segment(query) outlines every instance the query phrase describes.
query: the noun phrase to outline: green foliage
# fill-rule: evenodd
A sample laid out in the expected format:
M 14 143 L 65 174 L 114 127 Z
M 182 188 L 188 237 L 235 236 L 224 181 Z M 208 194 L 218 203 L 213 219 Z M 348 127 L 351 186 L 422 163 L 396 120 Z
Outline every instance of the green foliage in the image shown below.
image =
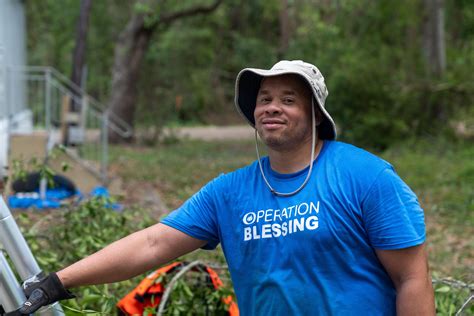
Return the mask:
M 474 195 L 472 189 L 474 182 L 474 146 L 469 142 L 460 140 L 456 142 L 440 139 L 427 139 L 429 140 L 407 142 L 394 147 L 384 152 L 382 157 L 393 162 L 397 170 L 403 178 L 419 194 L 421 201 L 426 201 L 435 213 L 444 216 L 444 222 L 448 221 L 453 227 L 462 230 L 464 225 L 473 225 Z M 453 212 L 457 216 L 450 216 Z
M 21 227 L 31 227 L 24 235 L 38 262 L 44 271 L 55 271 L 101 249 L 112 242 L 140 229 L 150 226 L 156 222 L 143 209 L 131 209 L 121 213 L 113 211 L 110 207 L 111 201 L 101 198 L 95 198 L 77 206 L 64 210 L 59 210 L 49 214 L 37 221 L 37 214 L 29 213 L 22 213 L 18 220 Z M 166 315 L 175 314 L 180 311 L 192 311 L 209 310 L 212 314 L 225 311 L 225 307 L 222 303 L 221 299 L 231 294 L 231 289 L 223 288 L 216 291 L 201 284 L 207 284 L 208 280 L 202 278 L 203 274 L 191 273 L 188 277 L 178 281 L 168 301 Z M 77 299 L 65 301 L 63 305 L 67 313 L 73 315 L 88 313 L 94 313 L 115 314 L 117 301 L 136 286 L 144 276 L 140 276 L 131 280 L 107 285 L 84 287 L 76 291 Z M 170 278 L 159 279 L 166 285 Z
M 365 146 L 382 149 L 413 135 L 437 134 L 451 127 L 446 123 L 474 104 L 474 88 L 471 78 L 474 67 L 473 2 L 461 0 L 445 2 L 445 19 L 447 66 L 445 74 L 439 78 L 427 75 L 422 49 L 422 26 L 425 14 L 422 0 L 382 1 L 331 1 L 323 6 L 313 1 L 288 1 L 289 49 L 281 51 L 280 15 L 282 7 L 279 0 L 243 2 L 233 0 L 224 2 L 213 14 L 180 19 L 156 31 L 146 53 L 139 82 L 138 112 L 134 115 L 138 126 L 154 126 L 159 135 L 162 126 L 172 123 L 203 122 L 240 122 L 232 109 L 234 80 L 238 71 L 244 67 L 269 67 L 278 59 L 304 59 L 316 64 L 326 77 L 330 93 L 326 105 L 334 116 L 341 131 L 341 138 Z M 211 2 L 194 0 L 161 3 L 152 6 L 139 1 L 123 3 L 117 0 L 93 2 L 88 40 L 87 61 L 89 73 L 87 87 L 90 93 L 106 102 L 108 96 L 115 41 L 133 13 L 144 13 L 152 25 L 161 14 Z M 47 1 L 33 0 L 26 2 L 29 32 L 28 42 L 30 63 L 51 65 L 68 74 L 71 68 L 70 64 L 79 5 L 77 1 Z
M 151 225 L 154 221 L 142 210 L 134 209 L 120 213 L 113 211 L 110 207 L 110 201 L 100 198 L 95 198 L 77 206 L 64 210 L 59 210 L 44 217 L 37 222 L 35 214 L 24 214 L 19 220 L 21 226 L 32 226 L 29 230 L 25 232 L 25 236 L 38 262 L 44 271 L 55 271 L 101 249 L 112 242 L 129 234 L 141 228 Z M 81 289 L 77 299 L 65 302 L 67 307 L 82 311 L 88 309 L 109 313 L 114 311 L 116 301 L 135 286 L 137 279 L 109 285 L 85 287 Z
M 53 178 L 57 173 L 48 165 L 48 159 L 55 159 L 57 155 L 64 152 L 65 148 L 61 145 L 56 147 L 55 150 L 48 154 L 47 157 L 32 157 L 25 161 L 25 159 L 13 159 L 11 167 L 12 171 L 11 180 L 12 182 L 16 180 L 25 180 L 29 172 L 39 172 L 40 178 L 47 180 L 47 187 L 54 187 L 55 185 Z M 65 172 L 70 168 L 69 164 L 63 161 L 61 164 L 61 171 Z
M 473 42 L 468 38 L 447 38 L 447 71 L 443 77 L 437 79 L 426 75 L 421 46 L 422 39 L 421 28 L 423 21 L 421 13 L 423 9 L 421 1 L 371 1 L 367 2 L 355 1 L 347 1 L 322 9 L 308 1 L 300 4 L 302 19 L 295 32 L 298 36 L 294 38 L 288 56 L 295 58 L 302 57 L 317 64 L 325 75 L 330 93 L 327 102 L 328 110 L 333 114 L 340 129 L 341 138 L 361 145 L 380 149 L 384 149 L 405 138 L 419 135 L 436 134 L 450 126 L 444 123 L 462 108 L 474 106 L 474 88 L 465 76 L 465 72 L 473 68 L 472 55 L 464 52 L 465 46 L 471 46 Z M 468 12 L 470 6 L 465 3 L 449 13 Z M 466 63 L 467 67 L 461 68 L 457 63 Z M 450 21 L 453 16 L 447 15 L 446 20 Z M 451 28 L 446 28 L 447 35 L 451 32 Z
M 54 67 L 69 77 L 72 71 L 72 61 L 77 20 L 79 16 L 80 1 L 72 0 L 59 1 L 51 0 L 34 0 L 25 3 L 28 38 L 27 36 L 28 62 L 31 65 L 50 66 Z M 126 23 L 131 11 L 132 2 L 115 0 L 107 1 L 93 1 L 89 24 L 87 40 L 86 63 L 88 73 L 86 87 L 89 93 L 105 103 L 109 92 L 115 42 L 121 29 Z
M 227 315 L 228 306 L 223 303 L 223 298 L 234 294 L 229 288 L 223 287 L 215 290 L 210 280 L 204 272 L 199 271 L 189 271 L 175 283 L 165 307 L 164 313 L 167 315 Z M 169 285 L 173 274 L 162 277 L 158 282 Z M 155 315 L 158 308 L 148 310 Z
M 467 288 L 461 289 L 457 288 L 447 285 L 436 285 L 435 288 L 435 295 L 436 311 L 437 315 L 458 315 L 457 313 L 467 301 L 470 297 L 471 293 Z M 474 305 L 471 301 L 464 309 L 462 315 L 474 315 Z

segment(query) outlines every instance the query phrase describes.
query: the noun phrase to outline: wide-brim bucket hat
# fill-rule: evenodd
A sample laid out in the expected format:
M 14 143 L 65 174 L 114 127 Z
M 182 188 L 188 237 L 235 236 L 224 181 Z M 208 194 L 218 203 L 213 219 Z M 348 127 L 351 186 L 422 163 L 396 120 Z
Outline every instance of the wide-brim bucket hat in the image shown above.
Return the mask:
M 328 94 L 328 90 L 325 84 L 323 76 L 317 67 L 309 63 L 299 60 L 290 61 L 284 60 L 277 62 L 270 70 L 253 68 L 246 68 L 240 71 L 236 78 L 235 93 L 235 104 L 238 111 L 248 122 L 251 126 L 255 128 L 254 112 L 256 105 L 256 99 L 263 78 L 288 74 L 293 74 L 298 75 L 307 82 L 312 91 L 313 96 L 315 100 L 314 104 L 318 107 L 324 117 L 318 128 L 318 134 L 320 139 L 335 140 L 337 135 L 335 123 L 325 108 L 325 101 Z

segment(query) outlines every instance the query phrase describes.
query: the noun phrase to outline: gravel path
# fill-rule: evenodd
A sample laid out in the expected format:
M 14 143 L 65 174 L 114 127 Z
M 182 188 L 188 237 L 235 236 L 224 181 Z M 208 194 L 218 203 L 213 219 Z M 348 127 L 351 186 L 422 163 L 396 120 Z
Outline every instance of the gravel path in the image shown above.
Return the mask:
M 187 127 L 173 128 L 165 133 L 174 133 L 178 137 L 188 138 L 192 139 L 209 140 L 226 140 L 239 139 L 237 140 L 253 139 L 254 135 L 254 129 L 247 125 L 236 125 L 232 126 L 209 126 Z

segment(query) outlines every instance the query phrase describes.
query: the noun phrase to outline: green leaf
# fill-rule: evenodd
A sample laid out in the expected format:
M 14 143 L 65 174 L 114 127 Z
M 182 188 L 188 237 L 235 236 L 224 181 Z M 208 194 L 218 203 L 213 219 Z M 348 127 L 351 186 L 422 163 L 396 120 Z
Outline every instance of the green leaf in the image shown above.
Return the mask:
M 61 162 L 61 170 L 64 172 L 68 171 L 70 167 L 70 165 L 66 162 Z
M 447 285 L 443 286 L 439 288 L 436 289 L 435 292 L 442 293 L 446 293 L 450 291 L 452 289 L 448 286 Z

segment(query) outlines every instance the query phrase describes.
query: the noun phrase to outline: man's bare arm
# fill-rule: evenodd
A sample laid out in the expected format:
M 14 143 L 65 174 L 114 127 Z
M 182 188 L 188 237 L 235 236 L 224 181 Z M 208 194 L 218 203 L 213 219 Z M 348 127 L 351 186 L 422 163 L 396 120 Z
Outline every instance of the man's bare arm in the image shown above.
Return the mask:
M 132 234 L 111 244 L 103 249 L 65 268 L 57 273 L 58 276 L 65 288 L 72 288 L 77 286 L 108 283 L 125 280 L 145 272 L 153 268 L 164 264 L 182 255 L 192 251 L 206 244 L 206 241 L 199 240 L 189 236 L 173 228 L 160 223 Z
M 418 246 L 396 250 L 376 250 L 377 255 L 382 264 L 390 276 L 397 290 L 397 315 L 435 315 L 434 293 L 428 266 L 427 257 L 424 244 Z

